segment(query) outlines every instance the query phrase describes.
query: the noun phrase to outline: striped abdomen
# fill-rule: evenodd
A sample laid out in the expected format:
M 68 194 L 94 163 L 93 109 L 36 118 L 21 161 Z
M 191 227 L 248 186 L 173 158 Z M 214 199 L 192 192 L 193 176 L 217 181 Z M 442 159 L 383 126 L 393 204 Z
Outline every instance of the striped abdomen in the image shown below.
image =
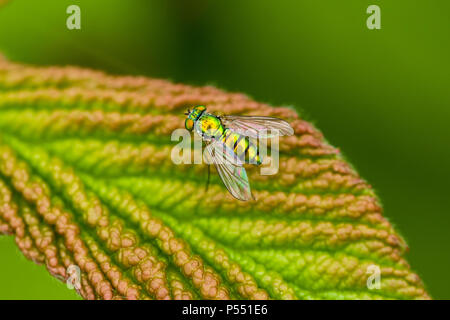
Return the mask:
M 249 137 L 233 132 L 229 129 L 225 129 L 223 134 L 221 138 L 223 143 L 231 150 L 233 150 L 234 154 L 243 162 L 249 164 L 254 164 L 259 165 L 263 162 L 259 155 L 259 151 L 256 144 L 255 144 L 250 141 Z

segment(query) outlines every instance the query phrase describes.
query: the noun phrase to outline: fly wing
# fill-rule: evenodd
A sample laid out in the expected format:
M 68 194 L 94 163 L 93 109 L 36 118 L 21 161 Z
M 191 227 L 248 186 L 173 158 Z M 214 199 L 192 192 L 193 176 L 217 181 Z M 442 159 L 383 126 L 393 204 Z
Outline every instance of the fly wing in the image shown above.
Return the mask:
M 220 118 L 225 126 L 233 131 L 246 136 L 257 138 L 270 138 L 274 136 L 289 136 L 294 134 L 294 130 L 287 121 L 278 118 L 259 116 L 221 116 Z
M 245 168 L 241 166 L 233 164 L 229 159 L 227 155 L 221 154 L 225 148 L 217 144 L 222 144 L 219 140 L 210 144 L 206 148 L 210 162 L 214 163 L 217 170 L 224 184 L 230 193 L 238 200 L 247 201 L 255 198 L 254 197 L 251 192 L 250 186 Z

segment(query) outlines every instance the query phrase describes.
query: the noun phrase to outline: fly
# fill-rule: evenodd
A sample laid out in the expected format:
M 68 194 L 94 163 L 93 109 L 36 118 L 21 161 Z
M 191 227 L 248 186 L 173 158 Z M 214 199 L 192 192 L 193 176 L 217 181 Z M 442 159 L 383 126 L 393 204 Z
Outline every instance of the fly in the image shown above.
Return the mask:
M 192 111 L 188 110 L 185 125 L 186 129 L 190 131 L 194 131 L 201 136 L 203 140 L 207 144 L 206 149 L 209 162 L 214 164 L 224 184 L 230 193 L 237 199 L 244 201 L 255 199 L 252 194 L 246 171 L 243 165 L 248 164 L 260 165 L 263 161 L 259 153 L 258 145 L 253 140 L 259 138 L 269 138 L 275 136 L 289 136 L 294 134 L 294 130 L 286 120 L 271 117 L 257 116 L 217 116 L 206 112 L 206 106 L 195 106 Z

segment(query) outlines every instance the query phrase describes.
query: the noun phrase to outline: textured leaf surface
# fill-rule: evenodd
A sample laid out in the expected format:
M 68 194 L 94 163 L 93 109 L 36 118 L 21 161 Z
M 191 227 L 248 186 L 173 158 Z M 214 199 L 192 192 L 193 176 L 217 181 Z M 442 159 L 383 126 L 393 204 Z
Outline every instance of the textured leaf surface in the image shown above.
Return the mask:
M 88 299 L 135 298 L 146 299 L 326 299 L 429 298 L 419 277 L 411 271 L 404 257 L 407 246 L 382 214 L 382 209 L 372 189 L 339 154 L 338 150 L 326 143 L 321 133 L 290 109 L 273 107 L 256 102 L 241 94 L 231 94 L 212 87 L 194 87 L 141 77 L 118 77 L 80 68 L 38 68 L 16 64 L 0 59 L 0 232 L 13 235 L 23 254 L 35 262 L 44 264 L 52 275 L 64 281 L 68 276 L 66 269 L 71 264 L 79 265 L 82 272 L 80 295 Z M 295 131 L 295 136 L 282 138 L 280 142 L 280 172 L 274 176 L 262 176 L 253 168 L 249 168 L 249 176 L 257 202 L 239 202 L 229 195 L 214 171 L 210 188 L 205 195 L 206 168 L 202 165 L 174 165 L 169 157 L 174 143 L 169 140 L 172 130 L 183 127 L 185 108 L 195 104 L 206 104 L 209 110 L 226 114 L 268 115 L 288 119 Z M 381 268 L 381 289 L 368 290 L 366 283 L 370 264 Z

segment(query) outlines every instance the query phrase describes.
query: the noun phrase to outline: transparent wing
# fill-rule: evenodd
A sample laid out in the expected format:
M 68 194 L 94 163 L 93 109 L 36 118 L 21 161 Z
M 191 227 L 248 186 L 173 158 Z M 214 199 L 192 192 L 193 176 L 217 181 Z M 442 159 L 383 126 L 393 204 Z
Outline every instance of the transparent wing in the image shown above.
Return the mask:
M 294 134 L 294 130 L 287 121 L 278 118 L 259 116 L 219 116 L 225 126 L 235 132 L 251 137 L 258 138 L 258 137 L 265 138 L 270 138 L 277 135 L 280 136 L 289 136 Z
M 214 163 L 215 166 L 224 184 L 228 190 L 236 199 L 244 201 L 255 199 L 252 194 L 245 168 L 241 166 L 233 164 L 230 160 L 228 155 L 222 153 L 226 153 L 226 149 L 219 140 L 208 145 L 206 148 L 209 159 L 209 163 Z

